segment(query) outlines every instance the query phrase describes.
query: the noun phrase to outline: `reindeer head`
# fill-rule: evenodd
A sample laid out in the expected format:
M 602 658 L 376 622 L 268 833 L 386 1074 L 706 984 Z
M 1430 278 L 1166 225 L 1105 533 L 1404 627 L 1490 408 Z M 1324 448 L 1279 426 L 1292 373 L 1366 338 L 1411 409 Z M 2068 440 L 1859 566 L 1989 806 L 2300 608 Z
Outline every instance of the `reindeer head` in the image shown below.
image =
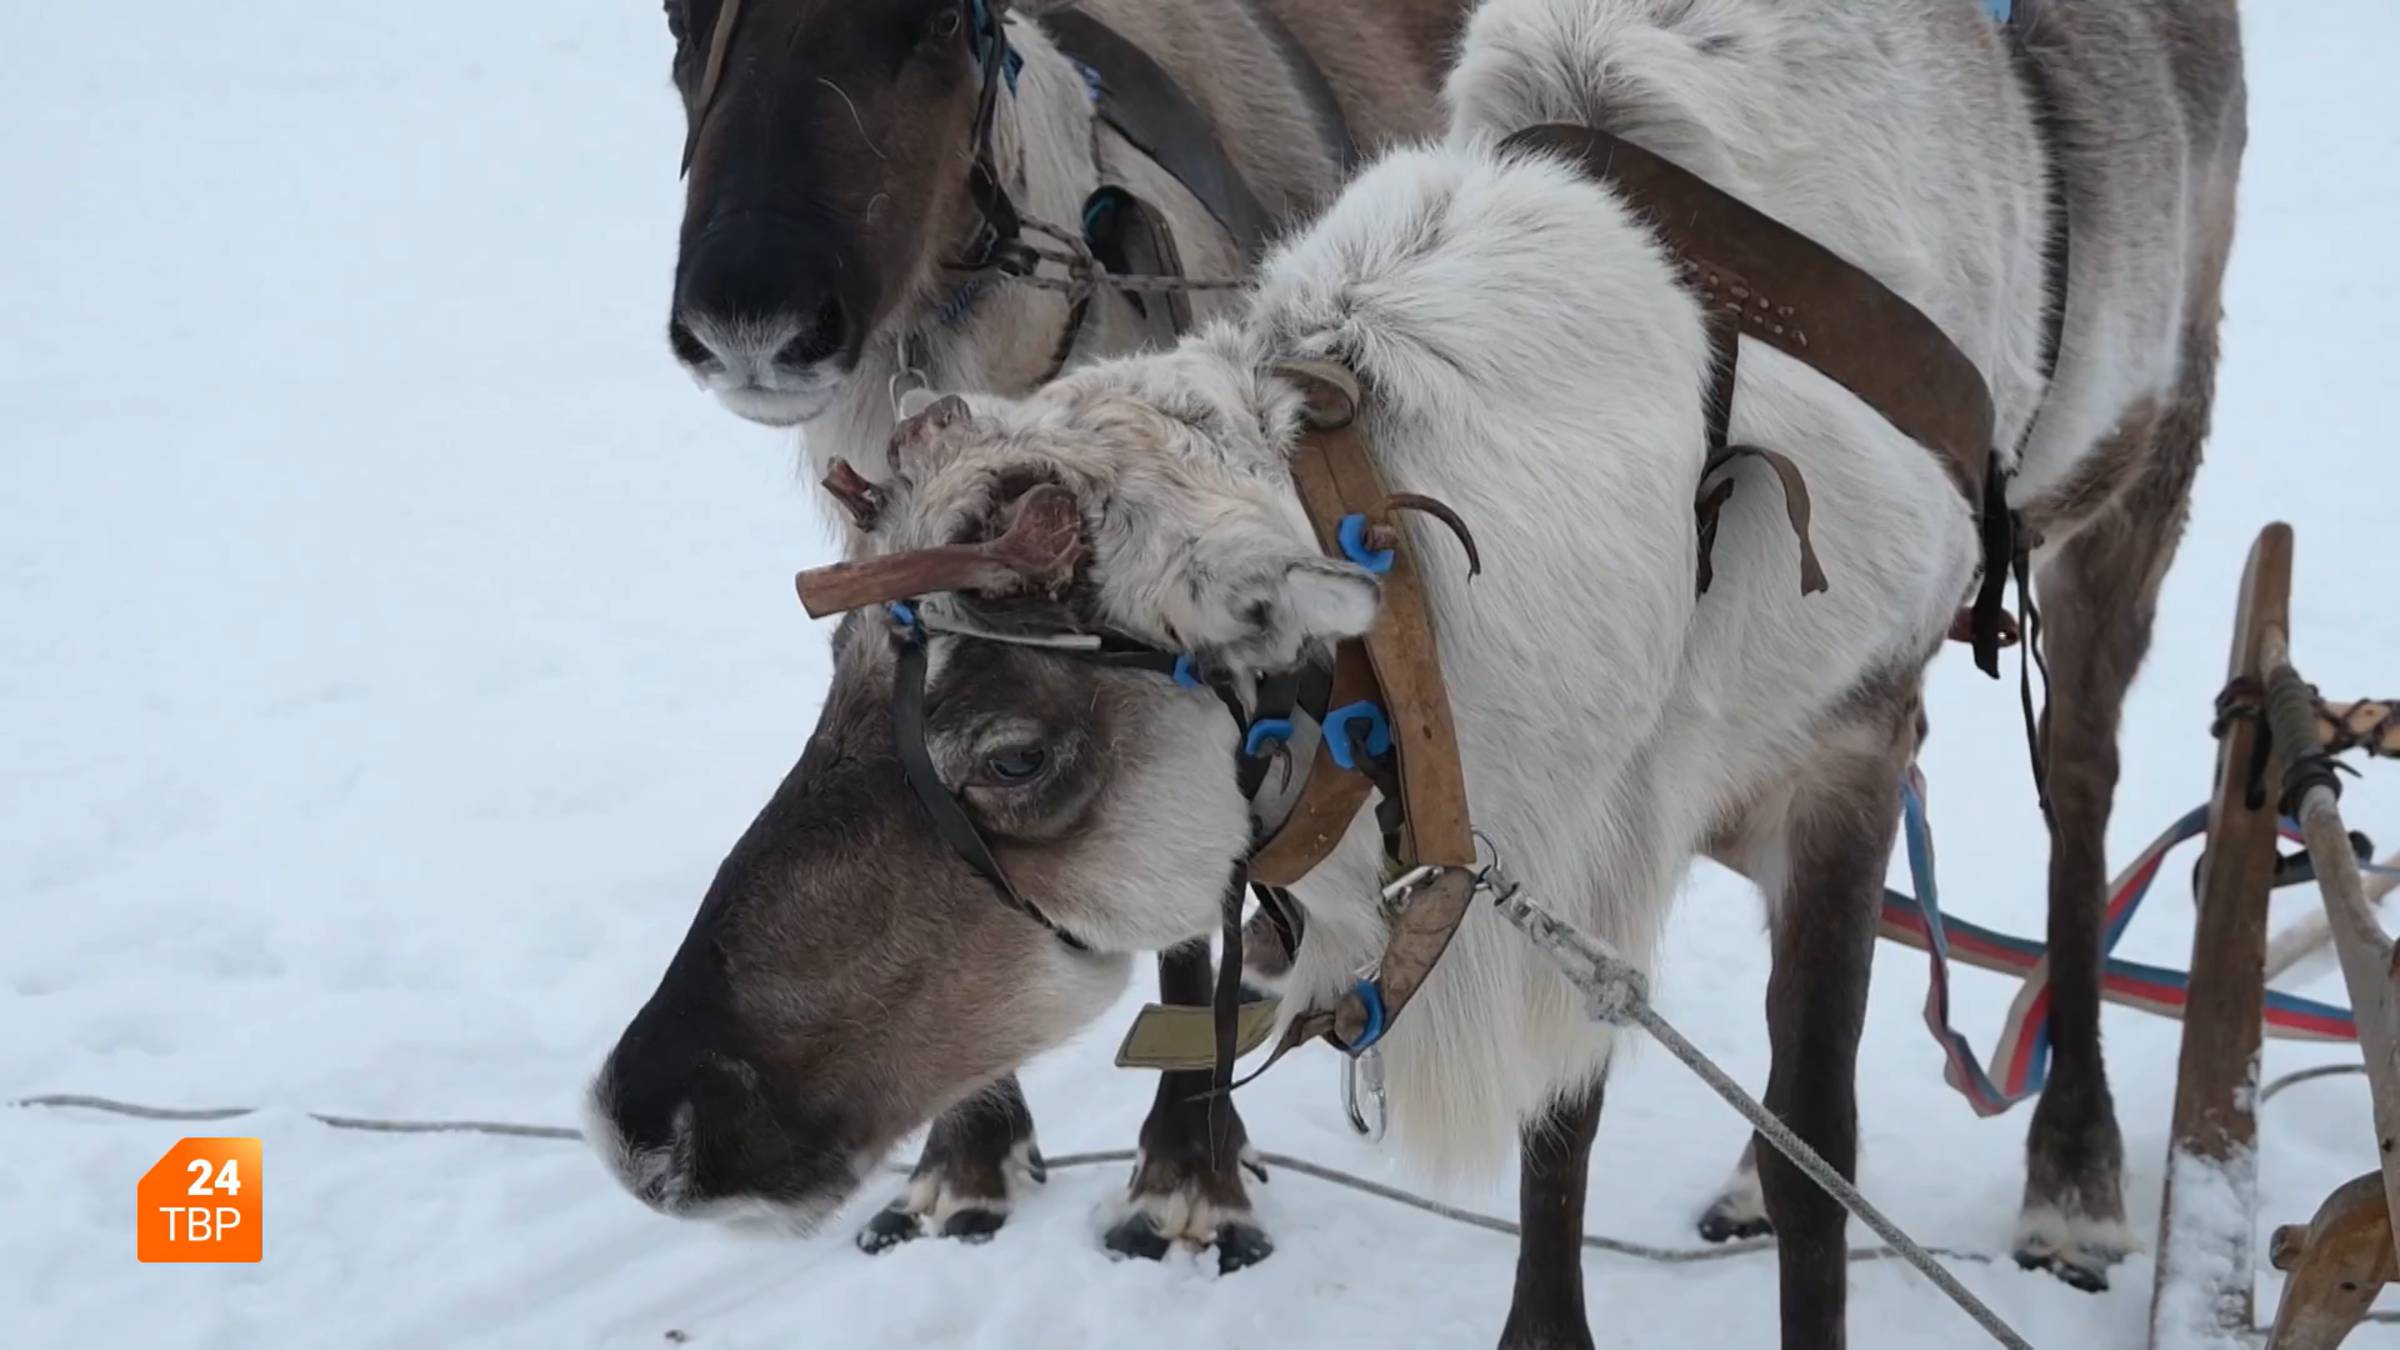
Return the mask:
M 1005 0 L 664 0 L 676 52 L 671 70 L 687 116 L 686 193 L 667 334 L 675 357 L 734 413 L 772 425 L 794 425 L 818 416 L 855 371 L 868 341 L 898 321 L 915 321 L 955 281 L 942 266 L 964 254 L 983 219 L 968 197 L 968 170 L 996 81 L 1005 81 Z
M 1379 596 L 1375 577 L 1320 553 L 1281 467 L 1297 400 L 1213 364 L 1173 355 L 1095 369 L 1026 402 L 943 400 L 899 428 L 887 484 L 838 472 L 830 486 L 868 530 L 872 556 L 801 578 L 812 608 L 854 610 L 836 633 L 833 687 L 801 760 L 725 861 L 656 993 L 627 1030 L 594 1087 L 595 1135 L 636 1194 L 669 1213 L 712 1212 L 725 1201 L 762 1201 L 803 1229 L 838 1204 L 905 1133 L 1100 1015 L 1122 990 L 1129 958 L 1212 930 L 1230 869 L 1250 845 L 1249 807 L 1234 781 L 1238 730 L 1214 695 L 1048 643 L 1069 634 L 1135 641 L 1243 677 L 1291 668 L 1372 625 Z M 956 804 L 1032 916 L 1016 911 L 944 835 L 906 773 L 893 719 L 904 652 L 921 642 L 922 744 L 939 792 Z

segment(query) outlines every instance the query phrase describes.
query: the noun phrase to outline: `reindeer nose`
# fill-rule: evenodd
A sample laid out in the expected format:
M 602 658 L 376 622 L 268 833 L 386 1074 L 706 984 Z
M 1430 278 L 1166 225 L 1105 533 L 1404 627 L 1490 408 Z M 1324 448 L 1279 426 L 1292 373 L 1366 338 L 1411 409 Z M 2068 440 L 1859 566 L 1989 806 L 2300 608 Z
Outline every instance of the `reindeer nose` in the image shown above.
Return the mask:
M 631 1029 L 592 1089 L 592 1140 L 629 1191 L 656 1210 L 675 1215 L 717 1198 L 774 1193 L 774 1181 L 792 1170 L 792 1138 L 778 1119 L 755 1067 L 744 1060 L 715 1052 L 687 1058 L 639 1042 Z
M 853 336 L 853 314 L 839 293 L 834 272 L 816 260 L 824 258 L 824 240 L 806 238 L 796 226 L 775 217 L 742 212 L 708 227 L 685 248 L 679 271 L 669 337 L 679 357 L 694 366 L 716 363 L 738 376 L 758 377 L 769 368 L 798 374 L 846 355 Z

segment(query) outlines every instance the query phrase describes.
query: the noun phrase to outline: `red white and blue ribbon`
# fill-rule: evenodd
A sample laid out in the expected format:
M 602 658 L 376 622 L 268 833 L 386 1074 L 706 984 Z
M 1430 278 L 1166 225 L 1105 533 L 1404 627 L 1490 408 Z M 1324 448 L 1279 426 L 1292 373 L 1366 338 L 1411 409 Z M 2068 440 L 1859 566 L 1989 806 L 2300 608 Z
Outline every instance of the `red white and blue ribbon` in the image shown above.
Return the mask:
M 1903 832 L 1916 896 L 1885 890 L 1880 935 L 1929 952 L 1929 979 L 1923 1019 L 1946 1056 L 1945 1081 L 1965 1095 L 1979 1116 L 1997 1115 L 2041 1090 L 2049 1061 L 2049 964 L 2044 946 L 1941 914 L 1924 779 L 1912 766 L 1904 791 Z M 2184 815 L 2156 839 L 2110 884 L 2103 926 L 2102 997 L 2107 1001 L 2179 1020 L 2188 996 L 2187 973 L 2110 956 L 2151 888 L 2169 852 L 2206 832 L 2206 806 Z M 1990 1062 L 1996 1078 L 1951 1023 L 1949 965 L 1953 956 L 1962 963 L 2020 975 L 2024 978 Z M 2347 1009 L 2270 989 L 2265 992 L 2265 1032 L 2276 1038 L 2336 1042 L 2356 1040 L 2355 1022 Z M 2362 863 L 2363 872 L 2391 876 L 2392 868 Z M 2298 840 L 2297 827 L 2288 820 L 2282 823 L 2283 838 Z

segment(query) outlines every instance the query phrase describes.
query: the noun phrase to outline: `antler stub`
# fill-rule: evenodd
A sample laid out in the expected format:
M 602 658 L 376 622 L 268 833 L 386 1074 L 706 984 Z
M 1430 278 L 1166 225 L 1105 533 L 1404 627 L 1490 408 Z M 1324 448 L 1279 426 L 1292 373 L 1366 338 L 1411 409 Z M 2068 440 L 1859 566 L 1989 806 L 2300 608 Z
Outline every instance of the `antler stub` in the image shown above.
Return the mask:
M 1081 516 L 1072 493 L 1062 485 L 1044 484 L 1024 493 L 1013 506 L 1008 527 L 997 537 L 983 543 L 943 545 L 812 569 L 796 574 L 796 589 L 809 615 L 820 618 L 854 609 L 941 592 L 972 592 L 999 597 L 1039 591 L 1057 595 L 1072 581 L 1084 551 Z
M 885 503 L 884 490 L 857 472 L 845 459 L 835 458 L 821 485 L 848 513 L 855 527 L 862 533 L 873 532 Z

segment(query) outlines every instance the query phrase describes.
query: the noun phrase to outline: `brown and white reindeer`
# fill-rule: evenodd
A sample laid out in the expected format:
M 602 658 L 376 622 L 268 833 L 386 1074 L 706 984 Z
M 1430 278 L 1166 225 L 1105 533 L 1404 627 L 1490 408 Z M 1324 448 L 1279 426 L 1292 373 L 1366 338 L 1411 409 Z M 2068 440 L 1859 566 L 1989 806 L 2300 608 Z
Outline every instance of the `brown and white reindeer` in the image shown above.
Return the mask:
M 837 457 L 879 474 L 901 386 L 1025 394 L 1061 361 L 1132 350 L 1159 330 L 1151 315 L 1168 301 L 1103 292 L 1082 310 L 1060 292 L 1009 283 L 987 264 L 993 213 L 1012 208 L 1039 222 L 1077 224 L 1096 190 L 1113 184 L 1162 218 L 1189 276 L 1240 276 L 1258 219 L 1225 220 L 1234 207 L 1255 207 L 1269 226 L 1300 219 L 1333 198 L 1352 142 L 1366 152 L 1439 129 L 1437 94 L 1469 0 L 939 0 L 666 0 L 688 123 L 686 200 L 668 332 L 676 358 L 733 412 L 768 425 L 800 427 L 818 475 Z M 908 1192 L 860 1237 L 871 1250 L 921 1231 L 986 1237 L 1004 1221 L 1012 1183 L 1040 1174 L 1028 1108 L 1011 1074 L 946 1098 Z M 1167 1246 L 1146 1215 L 1155 1208 L 1245 1213 L 1237 1114 L 1193 1112 L 1189 1076 L 1167 1075 L 1143 1135 L 1145 1163 L 1111 1247 L 1156 1254 Z M 1161 954 L 1162 993 L 1172 1002 L 1206 1002 L 1211 980 L 1205 945 Z M 1180 114 L 1113 117 L 1097 85 L 1138 85 L 1106 94 L 1153 104 L 1167 82 L 1184 101 Z M 1230 1267 L 1270 1250 L 1254 1224 L 1232 1222 L 1220 1252 Z M 1114 35 L 1140 55 L 1088 67 L 1077 56 Z M 995 207 L 969 187 L 980 155 L 989 163 L 1006 205 Z M 1230 304 L 1229 294 L 1199 292 L 1190 307 L 1203 317 Z M 1188 189 L 1178 175 L 1196 170 L 1219 186 Z M 1173 141 L 1155 155 L 1129 134 Z
M 1855 1168 L 1855 1055 L 1902 771 L 1916 748 L 1921 677 L 1976 574 L 1977 521 L 1938 459 L 1800 359 L 1745 341 L 1729 410 L 1732 438 L 1781 451 L 1806 480 L 1830 589 L 1805 597 L 1775 478 L 1755 465 L 1718 517 L 1712 587 L 1697 596 L 1695 499 L 1709 451 L 1713 351 L 1699 288 L 1642 214 L 1576 164 L 1500 144 L 1520 126 L 1566 120 L 1617 129 L 1818 240 L 1916 304 L 1984 375 L 2015 504 L 2041 529 L 2057 697 L 2052 770 L 2062 818 L 2105 805 L 2114 720 L 2204 430 L 2243 112 L 2233 0 L 2143 0 L 2054 8 L 2019 47 L 1970 0 L 1486 0 L 1451 82 L 1448 138 L 1387 155 L 1266 264 L 1249 308 L 1166 351 L 1088 366 L 1023 399 L 944 400 L 901 428 L 871 490 L 852 484 L 872 552 L 949 576 L 901 614 L 856 613 L 836 633 L 834 684 L 803 757 L 722 866 L 681 949 L 594 1084 L 593 1139 L 632 1191 L 670 1214 L 760 1213 L 805 1230 L 845 1199 L 900 1137 L 1111 1007 L 1134 957 L 1211 932 L 1228 872 L 1252 844 L 1251 803 L 1235 785 L 1239 737 L 1212 696 L 1056 643 L 1075 634 L 1192 656 L 1239 688 L 1313 665 L 1376 622 L 1378 577 L 1320 549 L 1292 479 L 1310 368 L 1345 367 L 1365 392 L 1360 422 L 1386 484 L 1446 501 L 1476 527 L 1484 567 L 1473 585 L 1441 537 L 1412 527 L 1474 819 L 1534 894 L 1642 965 L 1691 860 L 1715 855 L 1759 882 L 1774 918 L 1769 1105 L 1841 1170 Z M 1525 1221 L 1504 1347 L 1590 1346 L 1577 1238 L 1611 1040 L 1543 956 L 1489 912 L 1474 911 L 1381 1048 L 1401 1147 L 1443 1166 L 1498 1158 L 1519 1137 Z M 2092 1051 L 2032 1133 L 2028 1236 L 2073 1270 L 2104 1267 L 2121 1224 L 2116 1137 Z M 1299 887 L 1307 936 L 1272 972 L 1289 1007 L 1329 1007 L 1384 950 L 1383 839 L 1363 821 Z M 1786 1345 L 1843 1344 L 1847 1271 L 1841 1209 L 1771 1154 L 1758 1179 L 1778 1241 Z M 2097 827 L 2059 843 L 2053 928 L 2074 979 L 2073 933 L 2097 924 Z M 2054 175 L 2074 241 L 2056 376 L 2043 377 Z M 991 857 L 980 873 L 955 840 L 958 822 Z

